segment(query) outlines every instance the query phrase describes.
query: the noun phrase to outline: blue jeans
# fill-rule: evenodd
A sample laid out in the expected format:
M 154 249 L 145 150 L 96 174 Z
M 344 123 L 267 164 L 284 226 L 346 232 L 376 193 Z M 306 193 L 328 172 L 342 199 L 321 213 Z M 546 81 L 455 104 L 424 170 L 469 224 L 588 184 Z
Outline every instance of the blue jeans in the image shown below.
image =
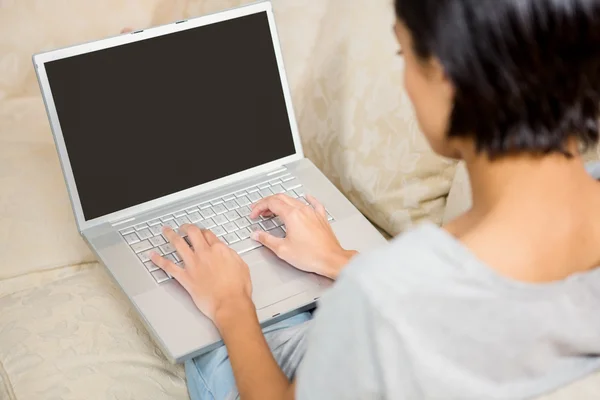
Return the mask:
M 185 364 L 188 390 L 191 400 L 208 400 L 234 399 L 238 396 L 232 369 L 225 346 L 223 346 L 210 352 L 187 361 Z M 304 323 L 310 320 L 313 315 L 309 312 L 305 312 L 289 318 L 268 327 L 263 330 L 268 342 L 273 336 L 275 332 L 282 332 L 293 327 Z M 276 360 L 281 367 L 284 360 Z

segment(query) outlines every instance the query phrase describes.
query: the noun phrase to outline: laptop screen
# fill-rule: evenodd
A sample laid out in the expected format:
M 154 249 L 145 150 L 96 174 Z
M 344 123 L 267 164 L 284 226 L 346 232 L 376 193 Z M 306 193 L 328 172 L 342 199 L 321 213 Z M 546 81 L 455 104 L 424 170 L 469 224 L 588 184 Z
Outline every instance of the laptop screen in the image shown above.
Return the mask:
M 267 15 L 263 12 L 124 45 L 46 63 L 46 70 L 85 218 L 89 220 L 183 190 L 294 154 L 295 148 Z

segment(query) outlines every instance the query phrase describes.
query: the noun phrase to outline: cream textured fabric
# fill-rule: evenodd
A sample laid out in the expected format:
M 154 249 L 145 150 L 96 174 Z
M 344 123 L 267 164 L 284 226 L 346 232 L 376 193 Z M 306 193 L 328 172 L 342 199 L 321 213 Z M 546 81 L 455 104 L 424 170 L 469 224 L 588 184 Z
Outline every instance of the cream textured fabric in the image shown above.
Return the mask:
M 33 274 L 27 283 L 21 282 L 21 290 L 16 291 L 8 284 L 0 284 L 0 358 L 17 399 L 171 399 L 186 399 L 187 393 L 182 365 L 175 366 L 166 361 L 154 344 L 126 298 L 112 282 L 103 267 L 94 263 Z
M 396 55 L 398 47 L 391 29 L 394 21 L 392 2 L 388 0 L 332 0 L 319 35 L 320 39 L 315 49 L 305 78 L 310 84 L 304 85 L 304 105 L 299 121 L 306 153 L 316 164 L 366 216 L 390 234 L 395 235 L 417 221 L 425 219 L 440 223 L 454 171 L 454 164 L 433 154 L 419 130 L 409 101 L 403 88 L 402 59 Z

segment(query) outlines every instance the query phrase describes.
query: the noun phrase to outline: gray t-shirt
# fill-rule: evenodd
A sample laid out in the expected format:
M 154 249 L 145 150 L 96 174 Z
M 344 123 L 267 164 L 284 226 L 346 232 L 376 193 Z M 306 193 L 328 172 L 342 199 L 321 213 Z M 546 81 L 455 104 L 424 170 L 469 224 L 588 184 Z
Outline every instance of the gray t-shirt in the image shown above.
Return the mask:
M 562 281 L 544 284 L 531 284 L 514 281 L 499 275 L 476 258 L 466 247 L 445 231 L 432 224 L 425 224 L 393 240 L 390 245 L 369 254 L 358 256 L 343 272 L 340 279 L 323 298 L 308 333 L 305 355 L 296 373 L 297 383 L 296 398 L 302 400 L 359 399 L 397 399 L 500 400 L 533 398 L 568 384 L 600 368 L 600 268 L 572 276 Z

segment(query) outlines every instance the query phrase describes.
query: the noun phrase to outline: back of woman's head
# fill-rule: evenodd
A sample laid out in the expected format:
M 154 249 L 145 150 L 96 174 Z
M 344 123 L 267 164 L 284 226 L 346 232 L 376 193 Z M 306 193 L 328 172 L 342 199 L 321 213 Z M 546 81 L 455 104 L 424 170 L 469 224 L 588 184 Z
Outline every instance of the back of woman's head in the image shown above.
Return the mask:
M 574 137 L 587 147 L 598 141 L 600 106 L 600 0 L 395 0 L 398 19 L 411 33 L 412 50 L 419 59 L 437 58 L 454 89 L 454 104 L 449 118 L 447 135 L 451 137 L 468 137 L 474 140 L 478 149 L 492 156 L 523 152 L 534 153 L 567 152 L 566 146 L 569 138 Z

